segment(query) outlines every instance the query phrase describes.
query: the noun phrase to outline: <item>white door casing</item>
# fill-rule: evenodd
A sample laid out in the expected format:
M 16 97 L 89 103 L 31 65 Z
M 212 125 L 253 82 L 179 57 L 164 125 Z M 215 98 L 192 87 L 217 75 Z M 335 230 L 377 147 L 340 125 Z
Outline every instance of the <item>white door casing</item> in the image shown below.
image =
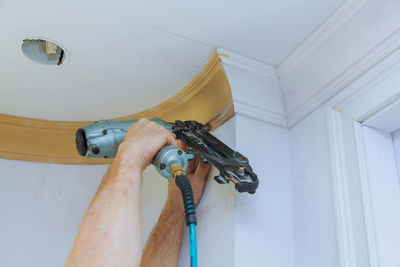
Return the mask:
M 362 266 L 378 267 L 399 266 L 400 260 L 392 255 L 390 250 L 383 248 L 396 241 L 386 239 L 391 235 L 395 237 L 399 233 L 397 229 L 383 226 L 382 220 L 386 220 L 387 225 L 394 224 L 398 220 L 396 216 L 386 217 L 393 214 L 395 208 L 400 208 L 396 202 L 400 194 L 392 193 L 394 184 L 393 180 L 395 161 L 393 143 L 386 150 L 385 156 L 391 151 L 391 161 L 385 161 L 386 163 L 391 162 L 391 172 L 385 167 L 388 172 L 376 172 L 376 168 L 382 168 L 373 150 L 374 142 L 379 142 L 377 138 L 371 138 L 371 130 L 365 130 L 363 124 L 381 111 L 395 105 L 399 99 L 400 92 L 398 88 L 400 76 L 400 52 L 397 50 L 380 63 L 361 76 L 328 102 L 328 123 L 331 153 L 330 152 L 336 216 L 337 220 L 337 236 L 341 266 L 349 267 Z M 377 191 L 377 185 L 388 185 L 388 180 L 393 184 L 382 191 Z M 386 133 L 386 139 L 392 142 L 390 133 Z M 385 233 L 381 229 L 386 229 L 391 234 Z M 382 179 L 377 179 L 378 175 L 382 175 Z M 384 150 L 383 144 L 379 149 Z M 387 190 L 388 194 L 381 194 Z
M 399 180 L 399 187 L 400 185 L 400 130 L 398 130 L 392 134 L 393 138 L 393 141 L 395 153 L 396 158 L 397 168 Z

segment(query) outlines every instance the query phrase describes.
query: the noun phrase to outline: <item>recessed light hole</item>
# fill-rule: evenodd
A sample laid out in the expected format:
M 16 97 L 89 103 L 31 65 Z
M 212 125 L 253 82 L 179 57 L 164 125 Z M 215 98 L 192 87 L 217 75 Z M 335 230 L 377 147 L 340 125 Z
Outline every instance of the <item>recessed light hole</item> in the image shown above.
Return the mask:
M 53 42 L 47 40 L 41 39 L 24 39 L 21 48 L 24 55 L 31 60 L 35 62 L 40 64 L 51 65 L 57 65 L 59 66 L 65 62 L 66 56 L 65 50 L 57 44 Z

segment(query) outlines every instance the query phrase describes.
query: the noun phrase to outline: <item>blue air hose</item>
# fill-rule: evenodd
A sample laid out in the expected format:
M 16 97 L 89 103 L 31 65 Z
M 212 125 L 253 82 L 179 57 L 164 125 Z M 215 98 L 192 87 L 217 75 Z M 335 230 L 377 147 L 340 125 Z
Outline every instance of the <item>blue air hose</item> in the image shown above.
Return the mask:
M 176 185 L 180 188 L 182 195 L 184 204 L 186 220 L 186 224 L 189 229 L 190 251 L 191 267 L 197 267 L 197 251 L 196 228 L 197 221 L 195 211 L 195 206 L 194 201 L 193 194 L 190 182 L 187 176 L 182 174 L 175 177 Z
M 196 230 L 196 225 L 193 223 L 192 223 L 188 226 L 189 228 L 189 233 L 190 247 L 190 251 L 191 267 L 197 267 L 197 249 Z

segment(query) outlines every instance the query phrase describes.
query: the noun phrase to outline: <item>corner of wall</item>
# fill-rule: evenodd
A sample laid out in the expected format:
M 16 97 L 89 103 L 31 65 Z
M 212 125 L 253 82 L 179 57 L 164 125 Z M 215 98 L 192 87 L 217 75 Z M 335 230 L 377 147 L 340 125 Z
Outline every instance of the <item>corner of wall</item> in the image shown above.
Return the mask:
M 221 59 L 231 87 L 235 113 L 248 117 L 283 127 L 287 127 L 287 121 L 285 107 L 276 67 L 274 66 L 245 57 L 223 49 L 218 49 L 217 52 Z
M 386 58 L 400 47 L 400 21 L 397 10 L 396 1 L 391 0 L 385 1 L 348 0 L 334 13 L 281 63 L 278 67 L 281 84 L 285 97 L 287 108 L 288 125 L 291 127 L 329 100 L 374 66 Z

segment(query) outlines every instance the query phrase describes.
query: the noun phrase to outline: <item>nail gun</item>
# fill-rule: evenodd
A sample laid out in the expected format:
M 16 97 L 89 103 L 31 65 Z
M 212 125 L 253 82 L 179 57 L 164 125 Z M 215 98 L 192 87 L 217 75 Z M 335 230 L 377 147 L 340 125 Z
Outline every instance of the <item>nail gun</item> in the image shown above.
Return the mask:
M 172 179 L 168 172 L 162 171 L 166 169 L 169 170 L 165 165 L 166 157 L 170 157 L 174 157 L 172 161 L 176 160 L 181 161 L 183 167 L 196 153 L 203 161 L 208 162 L 218 169 L 220 174 L 214 177 L 215 181 L 221 184 L 234 183 L 237 191 L 242 192 L 255 193 L 259 183 L 258 177 L 253 171 L 247 158 L 238 152 L 233 150 L 209 133 L 210 126 L 194 121 L 180 121 L 178 120 L 173 123 L 168 123 L 160 119 L 154 118 L 150 120 L 164 127 L 175 134 L 187 147 L 189 151 L 185 152 L 176 148 L 176 153 L 173 153 L 166 149 L 160 151 L 163 156 L 157 156 L 153 162 L 157 170 L 166 178 Z M 101 120 L 93 124 L 87 125 L 76 131 L 76 141 L 77 149 L 80 155 L 89 158 L 112 158 L 117 154 L 118 147 L 123 140 L 130 126 L 139 120 L 121 120 L 117 121 L 107 120 Z M 168 158 L 167 162 L 171 162 L 170 158 Z

